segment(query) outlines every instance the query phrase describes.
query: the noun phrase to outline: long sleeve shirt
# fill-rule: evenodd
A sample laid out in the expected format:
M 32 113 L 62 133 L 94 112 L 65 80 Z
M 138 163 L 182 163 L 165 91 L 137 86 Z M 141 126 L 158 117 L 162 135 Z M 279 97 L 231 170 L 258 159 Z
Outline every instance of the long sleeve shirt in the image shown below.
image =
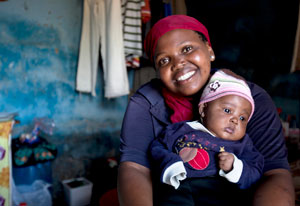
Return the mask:
M 238 141 L 225 140 L 214 136 L 201 124 L 195 121 L 193 122 L 181 122 L 169 125 L 159 138 L 154 140 L 150 147 L 152 157 L 157 164 L 156 169 L 160 174 L 162 182 L 172 185 L 177 189 L 179 185 L 179 180 L 186 179 L 184 178 L 214 176 L 219 175 L 225 177 L 229 182 L 237 183 L 240 188 L 244 189 L 249 187 L 261 177 L 263 165 L 263 157 L 254 147 L 251 140 L 247 134 L 242 139 Z M 227 173 L 218 168 L 218 152 L 226 151 L 234 154 L 233 170 Z M 182 158 L 179 156 L 179 152 L 184 148 L 196 148 L 197 152 L 194 158 L 187 162 L 183 162 Z

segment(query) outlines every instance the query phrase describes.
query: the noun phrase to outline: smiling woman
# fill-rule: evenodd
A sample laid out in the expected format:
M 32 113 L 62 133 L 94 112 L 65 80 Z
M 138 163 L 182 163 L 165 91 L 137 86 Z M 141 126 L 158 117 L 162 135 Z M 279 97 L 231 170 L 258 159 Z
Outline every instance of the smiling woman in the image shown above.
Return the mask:
M 216 178 L 193 178 L 184 180 L 177 190 L 158 181 L 164 179 L 171 180 L 168 175 L 159 178 L 155 171 L 161 169 L 149 156 L 149 147 L 158 137 L 165 136 L 175 138 L 173 131 L 176 133 L 176 127 L 190 130 L 192 125 L 184 124 L 184 121 L 199 120 L 199 114 L 197 106 L 204 87 L 210 77 L 216 70 L 211 71 L 211 62 L 215 59 L 206 28 L 198 21 L 192 17 L 181 15 L 171 15 L 160 20 L 152 27 L 145 40 L 145 51 L 152 62 L 154 62 L 161 79 L 155 79 L 141 87 L 131 98 L 123 121 L 120 150 L 121 154 L 118 179 L 119 198 L 121 205 L 170 205 L 170 200 L 172 205 L 188 205 L 182 196 L 177 194 L 189 189 L 189 183 L 195 187 L 204 188 L 205 194 L 195 195 L 200 198 L 193 202 L 190 198 L 189 205 L 206 205 L 210 203 L 217 205 L 228 203 L 228 205 L 246 205 L 252 201 L 255 190 L 247 190 L 244 197 L 243 192 L 223 178 L 223 174 Z M 253 140 L 254 147 L 262 154 L 264 161 L 263 168 L 260 161 L 254 168 L 256 172 L 258 178 L 261 167 L 265 177 L 259 184 L 255 201 L 261 205 L 268 205 L 271 201 L 272 205 L 287 205 L 293 202 L 293 188 L 286 153 L 284 139 L 282 135 L 281 123 L 276 110 L 270 98 L 263 89 L 252 83 L 247 82 L 254 100 L 255 110 L 247 126 L 247 131 L 250 138 L 242 138 L 243 142 L 248 139 L 247 148 Z M 225 173 L 231 170 L 231 164 L 234 159 L 234 164 L 238 164 L 237 168 L 242 168 L 240 162 L 231 156 L 225 147 L 214 143 L 209 146 L 219 154 L 220 166 L 224 168 Z M 153 154 L 158 156 L 166 154 L 163 149 L 173 144 L 164 144 L 163 148 L 158 144 Z M 228 124 L 234 125 L 245 119 L 243 115 L 240 115 Z M 181 159 L 178 154 L 173 160 L 179 159 L 175 166 L 182 166 Z M 175 129 L 167 134 L 166 129 L 173 126 L 173 122 Z M 233 126 L 225 126 L 225 130 L 233 132 Z M 207 41 L 199 36 L 197 30 L 206 37 Z M 223 109 L 231 115 L 231 107 Z M 178 180 L 184 179 L 184 173 L 180 173 Z M 196 153 L 192 151 L 188 156 L 197 154 L 202 155 L 200 151 Z M 234 175 L 233 182 L 238 181 L 238 175 Z M 185 138 L 195 139 L 192 133 Z M 244 171 L 248 172 L 253 171 L 247 167 Z M 220 138 L 212 138 L 208 141 L 213 141 Z M 209 158 L 196 158 L 204 161 Z M 177 147 L 184 143 L 179 141 Z M 240 141 L 229 141 L 234 142 L 242 143 Z M 231 198 L 233 193 L 235 198 Z M 278 193 L 283 195 L 273 195 Z

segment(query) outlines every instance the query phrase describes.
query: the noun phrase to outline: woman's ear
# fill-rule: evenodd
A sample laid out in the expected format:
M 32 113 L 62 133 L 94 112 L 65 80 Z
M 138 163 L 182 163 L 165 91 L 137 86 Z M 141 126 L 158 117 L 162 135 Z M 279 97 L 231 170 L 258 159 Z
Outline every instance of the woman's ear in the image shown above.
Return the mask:
M 210 60 L 211 62 L 215 60 L 215 56 L 214 52 L 212 48 L 207 41 L 208 52 L 209 50 Z
M 212 63 L 215 59 L 215 56 L 213 50 L 211 48 L 210 55 L 210 60 Z

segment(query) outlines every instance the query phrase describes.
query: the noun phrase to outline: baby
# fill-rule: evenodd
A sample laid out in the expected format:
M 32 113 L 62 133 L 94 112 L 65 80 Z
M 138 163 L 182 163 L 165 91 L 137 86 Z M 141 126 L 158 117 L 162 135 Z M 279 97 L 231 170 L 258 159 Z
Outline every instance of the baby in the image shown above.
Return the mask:
M 252 97 L 250 89 L 244 79 L 227 69 L 222 69 L 214 73 L 205 87 L 200 100 L 199 107 L 200 121 L 186 122 L 181 122 L 169 125 L 159 138 L 154 140 L 150 148 L 152 158 L 153 158 L 156 170 L 160 176 L 161 182 L 171 185 L 176 189 L 180 186 L 180 181 L 189 178 L 195 177 L 220 176 L 226 178 L 230 183 L 235 183 L 242 189 L 246 189 L 259 180 L 262 174 L 263 162 L 263 157 L 254 147 L 250 138 L 246 133 L 246 127 L 254 112 L 254 101 Z

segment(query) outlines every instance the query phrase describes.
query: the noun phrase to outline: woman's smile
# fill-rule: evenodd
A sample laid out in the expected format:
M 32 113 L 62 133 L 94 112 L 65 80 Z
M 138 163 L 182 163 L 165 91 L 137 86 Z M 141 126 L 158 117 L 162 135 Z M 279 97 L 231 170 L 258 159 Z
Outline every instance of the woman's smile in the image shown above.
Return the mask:
M 191 72 L 187 72 L 187 73 L 183 75 L 178 78 L 177 77 L 177 82 L 183 81 L 188 79 L 192 77 L 195 73 L 195 71 L 189 71 Z

